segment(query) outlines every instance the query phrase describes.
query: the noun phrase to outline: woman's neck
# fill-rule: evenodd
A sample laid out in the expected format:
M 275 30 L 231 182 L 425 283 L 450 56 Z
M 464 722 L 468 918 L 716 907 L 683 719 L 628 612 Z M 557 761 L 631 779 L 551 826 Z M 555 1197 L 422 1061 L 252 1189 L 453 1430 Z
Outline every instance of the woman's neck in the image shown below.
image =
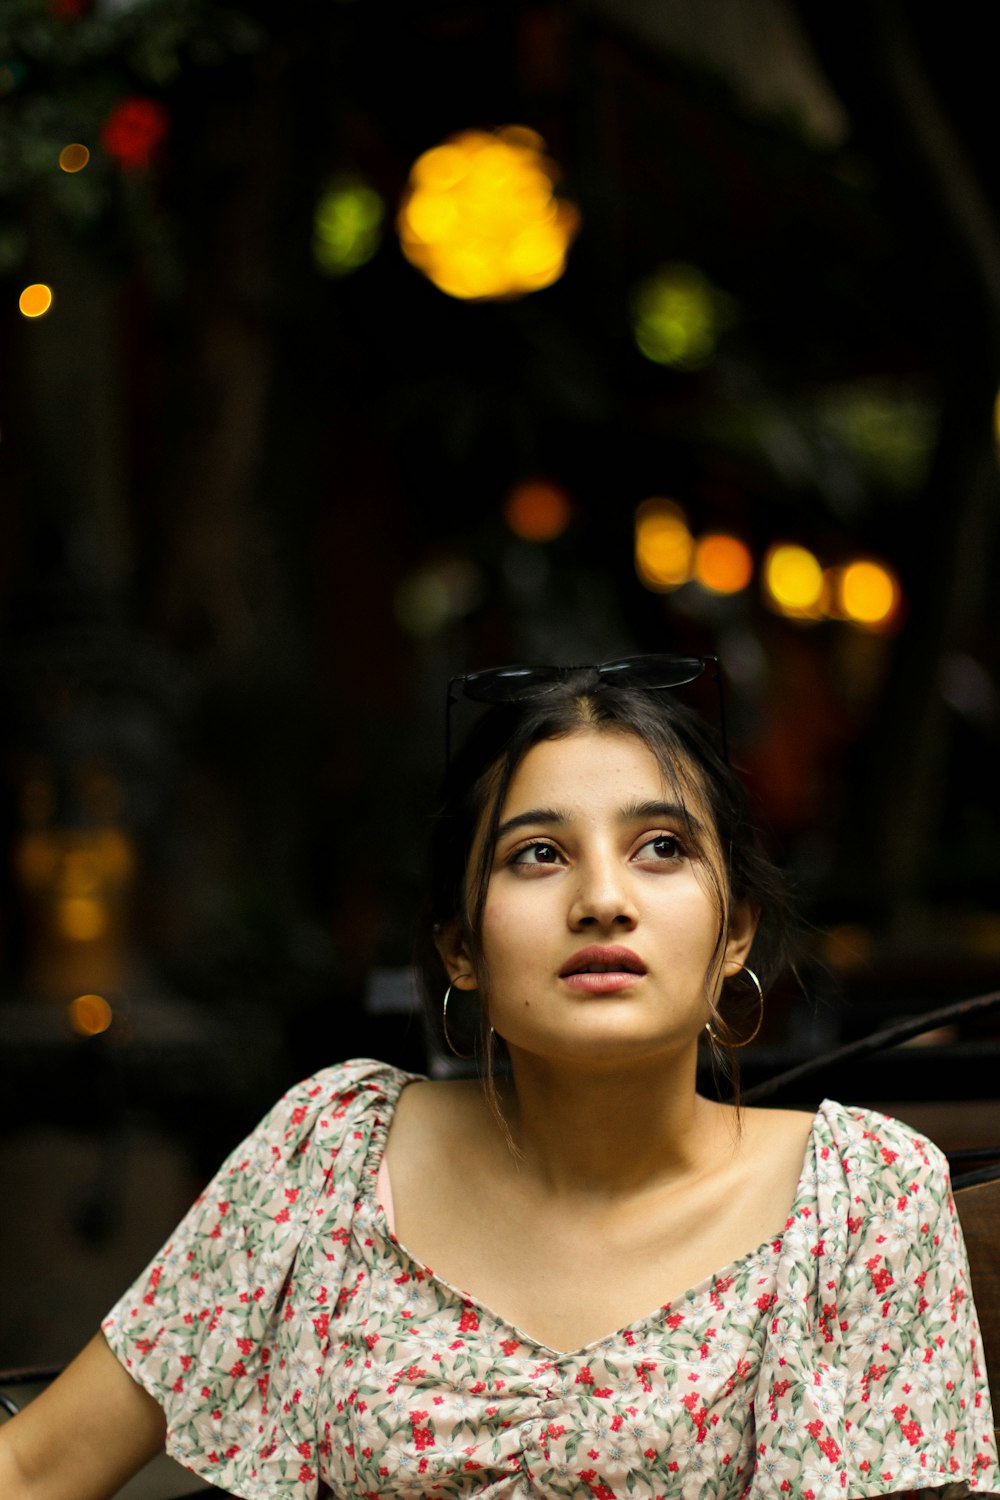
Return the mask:
M 707 1159 L 718 1162 L 720 1151 L 730 1152 L 736 1144 L 731 1111 L 699 1096 L 695 1089 L 696 1053 L 668 1063 L 660 1058 L 638 1065 L 588 1070 L 563 1066 L 525 1054 L 512 1055 L 513 1080 L 501 1093 L 502 1109 L 523 1169 L 534 1174 L 549 1192 L 566 1197 L 617 1198 L 696 1175 Z

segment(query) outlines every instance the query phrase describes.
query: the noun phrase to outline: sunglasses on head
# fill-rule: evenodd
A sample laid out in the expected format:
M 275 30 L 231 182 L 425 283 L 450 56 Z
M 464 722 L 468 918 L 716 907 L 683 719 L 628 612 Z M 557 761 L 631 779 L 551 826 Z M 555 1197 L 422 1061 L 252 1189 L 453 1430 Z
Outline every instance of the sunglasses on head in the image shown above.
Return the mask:
M 451 709 L 459 696 L 481 703 L 499 705 L 541 700 L 571 677 L 586 673 L 597 679 L 595 683 L 655 691 L 680 687 L 695 681 L 711 667 L 718 692 L 720 737 L 723 758 L 729 762 L 724 712 L 722 676 L 717 656 L 689 656 L 645 654 L 626 657 L 595 665 L 513 665 L 486 669 L 454 677 L 449 681 L 446 704 L 446 766 L 451 762 Z

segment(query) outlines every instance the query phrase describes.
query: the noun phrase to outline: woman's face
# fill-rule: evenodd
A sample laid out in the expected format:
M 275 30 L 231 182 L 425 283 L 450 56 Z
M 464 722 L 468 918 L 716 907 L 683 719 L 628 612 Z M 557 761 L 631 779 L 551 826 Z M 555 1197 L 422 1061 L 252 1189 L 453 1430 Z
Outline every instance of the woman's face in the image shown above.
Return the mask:
M 722 918 L 711 882 L 717 842 L 703 799 L 689 794 L 686 817 L 651 751 L 636 735 L 619 731 L 582 730 L 563 738 L 539 742 L 527 752 L 513 776 L 504 804 L 482 920 L 481 940 L 488 987 L 485 997 L 491 1024 L 507 1043 L 516 1065 L 518 1052 L 611 1065 L 633 1058 L 693 1049 L 709 1012 L 708 1001 L 725 975 L 737 972 L 751 944 L 753 925 L 732 912 L 730 937 L 720 962 L 716 949 Z M 475 982 L 465 949 L 442 950 L 452 979 L 468 988 Z

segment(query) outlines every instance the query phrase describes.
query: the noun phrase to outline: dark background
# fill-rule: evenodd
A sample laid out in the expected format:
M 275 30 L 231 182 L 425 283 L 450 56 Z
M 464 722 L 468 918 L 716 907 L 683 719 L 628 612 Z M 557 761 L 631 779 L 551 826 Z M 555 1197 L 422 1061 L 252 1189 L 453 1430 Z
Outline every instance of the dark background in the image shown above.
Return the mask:
M 405 1006 L 427 819 L 442 761 L 444 685 L 451 674 L 506 660 L 602 660 L 627 651 L 718 651 L 727 669 L 733 754 L 793 883 L 805 926 L 799 981 L 772 998 L 754 1075 L 886 1021 L 996 987 L 1000 956 L 996 593 L 1000 272 L 994 59 L 972 5 L 606 0 L 492 4 L 313 0 L 223 5 L 200 0 L 6 0 L 0 24 L 0 616 L 4 638 L 0 1070 L 11 1179 L 28 1195 L 51 1168 L 31 1153 L 43 1126 L 53 1162 L 84 1150 L 58 1234 L 103 1256 L 143 1207 L 117 1197 L 108 1140 L 170 1143 L 181 1185 L 159 1195 L 173 1207 L 292 1078 L 359 1051 L 425 1067 L 424 1031 Z M 552 288 L 509 302 L 463 303 L 440 292 L 401 256 L 393 219 L 415 157 L 457 131 L 512 123 L 540 131 L 583 218 L 564 276 Z M 759 561 L 780 540 L 800 541 L 830 566 L 875 555 L 898 573 L 905 603 L 892 631 L 782 618 L 761 596 Z M 635 508 L 653 494 L 682 504 L 693 532 L 732 530 L 750 545 L 759 573 L 739 595 L 645 589 L 632 563 Z M 732 315 L 709 362 L 688 371 L 652 363 L 638 352 L 629 320 L 637 286 L 661 266 L 693 264 L 726 296 Z M 325 274 L 312 250 L 317 201 L 345 173 L 374 187 L 386 206 L 378 250 L 351 274 Z M 887 1084 L 880 1096 L 994 1097 L 991 1028 L 984 1019 L 944 1035 L 945 1059 Z M 503 517 L 508 491 L 532 476 L 558 483 L 572 502 L 569 526 L 546 544 L 515 537 Z M 160 137 L 127 160 L 106 129 L 124 99 L 152 103 Z M 85 993 L 109 1004 L 110 1026 L 91 1037 L 66 1008 Z M 18 313 L 19 291 L 33 281 L 53 286 L 52 311 L 32 321 Z M 56 163 L 66 142 L 88 143 L 91 163 L 70 177 Z M 38 1335 L 20 1323 L 3 1349 L 18 1358 Z

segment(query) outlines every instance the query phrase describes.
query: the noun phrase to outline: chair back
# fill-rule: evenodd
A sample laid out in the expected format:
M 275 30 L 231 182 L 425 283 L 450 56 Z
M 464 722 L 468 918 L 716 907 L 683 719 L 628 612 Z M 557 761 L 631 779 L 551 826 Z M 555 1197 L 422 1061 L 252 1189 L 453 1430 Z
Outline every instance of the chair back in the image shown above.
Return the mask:
M 969 1257 L 973 1293 L 981 1328 L 995 1422 L 1000 1421 L 1000 1176 L 990 1180 L 963 1184 L 960 1180 L 956 1183 L 954 1197 Z

